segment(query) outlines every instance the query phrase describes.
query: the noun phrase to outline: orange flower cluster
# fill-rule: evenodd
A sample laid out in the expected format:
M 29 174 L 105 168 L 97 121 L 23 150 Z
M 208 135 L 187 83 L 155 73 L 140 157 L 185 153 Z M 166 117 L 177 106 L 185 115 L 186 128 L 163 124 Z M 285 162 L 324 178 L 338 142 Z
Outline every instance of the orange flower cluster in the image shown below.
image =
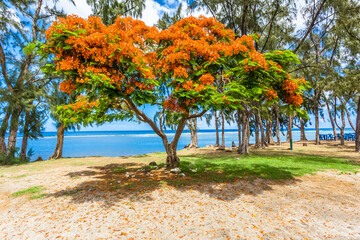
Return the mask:
M 199 79 L 200 84 L 205 85 L 210 85 L 214 83 L 214 78 L 211 74 L 207 73 L 207 74 L 202 75 Z
M 189 17 L 181 20 L 177 22 L 168 29 L 160 32 L 158 39 L 159 43 L 166 47 L 161 49 L 161 54 L 156 65 L 156 69 L 161 69 L 162 73 L 169 73 L 174 79 L 178 78 L 186 80 L 183 84 L 178 84 L 176 80 L 171 82 L 175 90 L 174 94 L 172 98 L 177 98 L 176 92 L 182 89 L 186 91 L 193 89 L 197 92 L 204 91 L 213 91 L 213 88 L 206 87 L 214 84 L 214 76 L 201 66 L 207 63 L 211 63 L 216 62 L 221 56 L 231 56 L 235 54 L 244 54 L 245 57 L 251 51 L 255 51 L 254 46 L 254 39 L 250 36 L 245 36 L 235 39 L 235 35 L 233 31 L 226 28 L 224 24 L 219 23 L 216 19 L 200 16 L 199 18 Z M 176 102 L 167 99 L 165 108 L 170 109 L 172 105 L 175 112 L 177 107 L 188 109 L 189 105 L 184 101 L 177 100 Z M 203 70 L 203 74 L 199 76 L 195 73 L 201 69 Z
M 69 79 L 68 80 L 64 80 L 64 81 L 60 83 L 59 88 L 59 90 L 68 94 L 69 94 L 73 93 L 76 88 L 76 84 L 72 81 L 74 80 Z
M 269 62 L 269 65 L 276 68 L 275 71 L 276 73 L 280 73 L 283 72 L 283 69 L 281 65 L 277 63 L 272 61 L 271 59 Z
M 251 71 L 253 71 L 259 68 L 262 68 L 267 71 L 269 70 L 268 68 L 268 64 L 266 60 L 262 54 L 256 51 L 252 51 L 248 53 L 249 55 L 249 59 L 244 60 L 244 63 L 245 73 Z M 256 63 L 256 65 L 254 66 L 249 65 L 249 61 Z
M 178 101 L 178 99 L 174 98 L 173 95 L 171 95 L 165 100 L 163 105 L 164 109 L 176 112 L 182 112 L 186 114 L 187 112 L 187 110 L 186 109 L 181 107 Z M 188 100 L 190 101 L 189 98 Z M 190 102 L 189 103 L 190 105 Z
M 70 108 L 75 111 L 83 112 L 98 106 L 99 104 L 99 100 L 94 101 L 90 102 L 89 103 L 85 97 L 85 96 L 80 95 L 82 96 L 77 97 L 78 99 L 75 103 L 64 106 L 64 109 L 66 109 Z
M 278 94 L 277 93 L 274 89 L 269 89 L 271 90 L 268 90 L 265 94 L 268 100 L 270 101 L 274 99 L 277 99 L 278 98 Z
M 186 81 L 182 84 L 180 85 L 187 91 L 191 91 L 189 90 L 193 89 L 193 87 L 194 85 L 192 80 L 187 80 L 189 81 Z
M 155 27 L 149 27 L 139 20 L 135 20 L 130 17 L 123 18 L 118 17 L 113 25 L 105 26 L 98 17 L 90 17 L 86 20 L 71 14 L 65 18 L 58 18 L 46 32 L 47 41 L 46 50 L 56 55 L 56 65 L 57 70 L 68 71 L 72 71 L 73 77 L 76 81 L 63 81 L 60 87 L 62 91 L 69 93 L 76 89 L 77 84 L 88 83 L 92 73 L 99 76 L 102 81 L 110 83 L 125 94 L 130 94 L 134 89 L 147 90 L 156 87 L 152 84 L 148 84 L 150 79 L 155 79 L 151 66 L 154 62 L 156 58 L 156 53 L 147 51 L 149 43 L 157 41 L 158 31 Z M 129 69 L 132 62 L 135 67 L 135 71 L 127 72 L 128 69 L 120 68 L 119 65 L 124 66 L 121 62 L 125 60 L 131 61 L 127 64 Z M 129 74 L 137 74 L 136 81 L 127 81 Z M 59 37 L 59 34 L 67 37 Z
M 292 79 L 289 77 L 283 83 L 282 89 L 285 90 L 286 94 L 284 97 L 286 103 L 291 104 L 296 106 L 300 106 L 302 104 L 303 100 L 300 94 L 298 93 L 297 93 L 299 89 L 299 85 L 303 85 L 307 83 L 306 82 L 305 79 Z

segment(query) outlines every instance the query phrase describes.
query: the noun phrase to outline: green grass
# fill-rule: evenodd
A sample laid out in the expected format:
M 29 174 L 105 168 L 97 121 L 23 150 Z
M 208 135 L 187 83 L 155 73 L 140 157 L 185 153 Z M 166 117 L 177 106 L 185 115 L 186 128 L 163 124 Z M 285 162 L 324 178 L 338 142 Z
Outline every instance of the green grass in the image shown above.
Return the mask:
M 10 178 L 22 178 L 27 176 L 29 175 L 24 174 L 22 175 L 20 175 L 12 177 Z
M 36 194 L 38 195 L 33 195 L 29 198 L 33 200 L 34 199 L 40 199 L 44 198 L 45 194 Z
M 120 173 L 118 174 L 123 173 L 124 173 L 128 171 L 127 169 L 123 167 L 118 167 L 120 168 L 113 169 L 112 172 L 115 173 Z
M 32 187 L 31 187 L 27 189 L 16 192 L 11 195 L 14 197 L 18 197 L 28 194 L 34 194 L 39 193 L 45 189 L 41 186 L 34 186 Z
M 274 154 L 272 155 L 257 153 L 245 156 L 233 155 L 234 154 L 224 155 L 186 155 L 181 157 L 180 169 L 188 176 L 204 176 L 215 181 L 231 181 L 235 179 L 250 176 L 260 177 L 266 179 L 290 179 L 296 176 L 301 176 L 305 174 L 313 174 L 318 171 L 328 170 L 327 169 L 340 171 L 346 173 L 356 173 L 360 167 L 360 166 L 341 158 L 337 158 L 303 155 L 280 155 Z M 193 172 L 194 168 L 197 172 Z

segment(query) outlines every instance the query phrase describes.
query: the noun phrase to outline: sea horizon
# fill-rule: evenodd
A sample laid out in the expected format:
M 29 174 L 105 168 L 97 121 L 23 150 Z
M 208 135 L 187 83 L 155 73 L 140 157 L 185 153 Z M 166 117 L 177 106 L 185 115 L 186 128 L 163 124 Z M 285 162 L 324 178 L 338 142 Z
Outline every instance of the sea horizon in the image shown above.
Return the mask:
M 104 130 L 100 131 L 96 130 L 86 131 L 82 130 L 70 130 L 65 132 L 63 153 L 63 157 L 81 157 L 98 156 L 113 157 L 139 155 L 155 152 L 165 152 L 161 138 L 152 130 Z M 49 158 L 53 152 L 55 147 L 57 138 L 56 131 L 44 131 L 43 136 L 35 140 L 29 140 L 28 146 L 28 150 L 32 150 L 33 154 L 30 158 L 31 162 L 35 160 L 40 156 L 45 160 Z M 215 129 L 198 129 L 198 143 L 199 147 L 204 147 L 208 145 L 214 145 L 216 138 Z M 233 142 L 238 145 L 238 129 L 225 129 L 225 146 L 231 147 Z M 178 145 L 178 150 L 183 149 L 185 145 L 190 144 L 190 130 L 184 130 L 180 138 Z M 305 132 L 308 140 L 315 140 L 315 128 L 306 128 Z M 300 129 L 293 127 L 293 141 L 300 141 Z M 170 140 L 175 136 L 175 130 L 165 130 L 165 132 Z M 321 128 L 319 133 L 324 134 L 332 133 L 332 128 Z M 281 130 L 281 142 L 286 141 L 286 129 Z M 18 133 L 17 148 L 21 147 L 22 134 Z M 254 136 L 250 136 L 250 144 L 255 142 Z M 344 132 L 353 132 L 352 128 L 347 128 Z M 219 130 L 220 142 L 221 144 L 221 130 Z

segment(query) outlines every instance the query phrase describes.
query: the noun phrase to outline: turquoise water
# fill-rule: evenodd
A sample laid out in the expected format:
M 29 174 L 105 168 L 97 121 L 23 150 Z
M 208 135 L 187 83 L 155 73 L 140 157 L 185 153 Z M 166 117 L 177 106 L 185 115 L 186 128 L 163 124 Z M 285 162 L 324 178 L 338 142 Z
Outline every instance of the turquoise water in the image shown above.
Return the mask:
M 70 131 L 65 133 L 63 157 L 107 156 L 124 156 L 144 154 L 152 152 L 161 152 L 165 151 L 161 139 L 152 131 Z M 44 159 L 48 159 L 53 152 L 56 144 L 56 132 L 44 132 L 44 137 L 34 140 L 29 140 L 29 148 L 33 150 L 34 154 L 31 159 L 33 160 L 40 156 Z M 198 139 L 199 147 L 203 147 L 210 144 L 215 144 L 215 130 L 199 130 L 198 135 Z M 226 130 L 225 135 L 225 145 L 230 147 L 233 141 L 238 145 L 238 134 L 236 129 L 232 130 Z M 184 131 L 179 141 L 178 149 L 182 149 L 186 145 L 190 143 L 190 132 Z M 306 129 L 306 135 L 309 141 L 315 139 L 315 129 Z M 300 133 L 298 129 L 294 129 L 293 134 L 293 140 L 296 141 L 300 139 Z M 332 129 L 321 129 L 320 134 L 332 133 Z M 170 139 L 174 137 L 174 131 L 168 131 L 167 134 Z M 20 134 L 17 142 L 19 148 L 22 139 Z M 286 130 L 281 136 L 283 142 L 286 138 Z M 254 136 L 252 136 L 249 143 L 254 143 Z M 352 129 L 347 129 L 346 132 L 353 132 Z

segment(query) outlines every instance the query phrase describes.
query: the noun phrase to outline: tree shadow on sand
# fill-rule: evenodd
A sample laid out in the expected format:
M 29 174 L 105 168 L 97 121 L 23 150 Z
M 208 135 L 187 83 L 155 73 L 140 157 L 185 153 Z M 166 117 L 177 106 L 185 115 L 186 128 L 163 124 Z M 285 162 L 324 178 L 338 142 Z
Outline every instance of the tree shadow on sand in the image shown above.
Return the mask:
M 49 197 L 71 197 L 71 203 L 98 202 L 102 202 L 104 207 L 110 207 L 122 200 L 126 199 L 133 202 L 152 201 L 151 192 L 161 188 L 173 187 L 179 191 L 184 191 L 195 190 L 214 198 L 226 201 L 231 201 L 243 195 L 251 195 L 256 196 L 266 191 L 273 191 L 272 185 L 285 185 L 294 184 L 300 180 L 296 180 L 291 172 L 294 169 L 283 167 L 275 167 L 265 164 L 253 164 L 250 166 L 244 166 L 240 164 L 215 163 L 208 161 L 193 162 L 183 160 L 180 167 L 185 177 L 167 172 L 164 167 L 142 166 L 137 163 L 115 164 L 111 164 L 103 166 L 90 166 L 88 170 L 68 173 L 65 177 L 80 176 L 91 176 L 91 179 L 82 182 L 73 188 L 69 188 L 53 193 L 46 195 Z

